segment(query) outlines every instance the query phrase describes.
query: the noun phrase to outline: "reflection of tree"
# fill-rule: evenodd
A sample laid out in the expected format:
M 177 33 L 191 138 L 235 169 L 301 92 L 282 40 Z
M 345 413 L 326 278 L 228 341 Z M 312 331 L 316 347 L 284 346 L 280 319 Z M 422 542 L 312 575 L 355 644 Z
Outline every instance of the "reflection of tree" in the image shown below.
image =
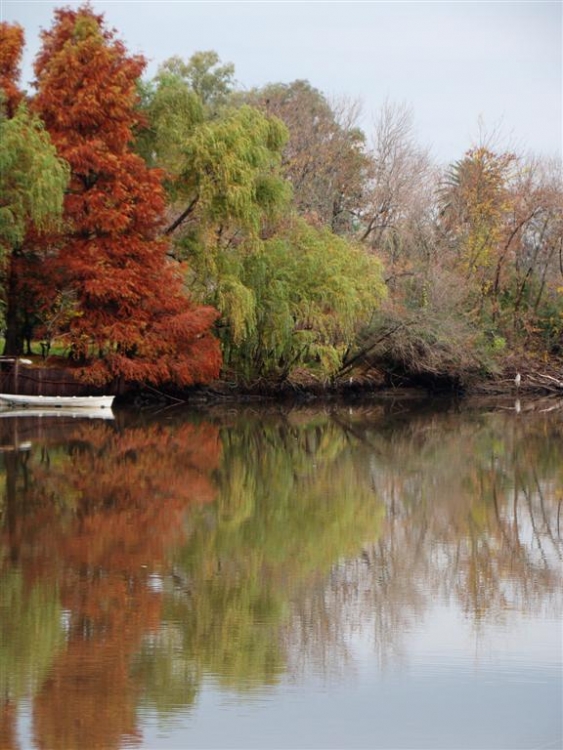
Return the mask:
M 512 413 L 485 414 L 477 411 L 460 414 L 454 411 L 406 420 L 359 418 L 353 428 L 359 443 L 369 449 L 372 479 L 387 508 L 384 532 L 376 543 L 367 545 L 361 558 L 348 561 L 333 579 L 329 590 L 334 598 L 334 611 L 345 626 L 346 620 L 370 622 L 382 661 L 401 652 L 400 638 L 415 618 L 419 620 L 432 602 L 456 600 L 478 628 L 484 620 L 504 618 L 511 611 L 533 612 L 547 605 L 561 608 L 560 593 L 563 546 L 560 523 L 563 476 L 561 453 L 563 426 L 551 415 L 535 415 L 522 420 Z
M 177 426 L 153 424 L 116 430 L 112 424 L 79 421 L 63 444 L 45 442 L 18 464 L 5 462 L 8 491 L 3 499 L 9 521 L 2 537 L 33 590 L 41 591 L 42 580 L 56 598 L 54 633 L 60 635 L 60 607 L 64 610 L 65 644 L 57 653 L 43 632 L 44 645 L 50 645 L 43 659 L 45 666 L 34 704 L 34 728 L 38 747 L 117 748 L 124 738 L 134 741 L 138 692 L 130 673 L 131 660 L 147 633 L 158 631 L 162 596 L 154 581 L 166 568 L 169 549 L 183 540 L 185 511 L 195 502 L 211 500 L 214 492 L 209 476 L 217 464 L 219 454 L 218 431 L 210 425 L 196 427 L 186 422 Z M 28 600 L 21 616 L 39 622 Z M 13 486 L 18 490 L 19 513 L 13 508 Z M 6 659 L 20 658 L 10 643 Z M 21 631 L 21 638 L 28 649 L 30 639 Z M 43 619 L 48 611 L 44 603 L 39 608 Z
M 6 584 L 0 606 L 17 614 L 18 629 L 0 622 L 0 668 L 14 676 L 1 684 L 6 747 L 14 744 L 14 706 L 25 693 L 35 690 L 34 725 L 37 747 L 109 748 L 136 741 L 139 705 L 164 714 L 192 706 L 205 676 L 230 689 L 245 690 L 275 683 L 289 669 L 293 675 L 308 669 L 330 673 L 346 664 L 351 632 L 370 627 L 381 661 L 406 657 L 402 636 L 415 622 L 420 625 L 433 602 L 454 600 L 478 628 L 512 610 L 531 612 L 560 605 L 563 466 L 560 449 L 563 427 L 554 416 L 447 409 L 425 413 L 374 404 L 370 408 L 213 413 L 198 425 L 193 414 L 135 424 L 79 422 L 61 435 L 42 435 L 28 452 L 5 454 L 6 491 L 1 501 L 0 572 Z
M 177 559 L 175 571 L 177 582 L 175 594 L 168 599 L 161 648 L 171 654 L 171 641 L 180 649 L 181 664 L 193 662 L 192 673 L 210 673 L 225 685 L 245 689 L 274 682 L 287 667 L 288 652 L 285 633 L 299 599 L 305 608 L 306 592 L 319 591 L 336 560 L 355 555 L 365 540 L 377 537 L 382 510 L 366 474 L 359 471 L 345 434 L 326 415 L 313 417 L 261 418 L 260 423 L 244 418 L 222 425 L 223 459 L 218 476 L 218 503 L 203 510 L 199 519 L 192 516 L 193 531 L 189 541 Z M 327 621 L 325 635 L 331 631 Z
M 0 747 L 6 750 L 17 747 L 15 727 L 17 703 L 41 685 L 56 654 L 62 645 L 63 635 L 60 623 L 61 608 L 55 593 L 46 585 L 37 583 L 26 591 L 21 573 L 16 569 L 8 569 L 0 573 L 0 714 Z
M 17 705 L 10 698 L 4 698 L 0 703 L 0 747 L 4 750 L 18 750 L 19 746 L 16 729 L 17 713 Z

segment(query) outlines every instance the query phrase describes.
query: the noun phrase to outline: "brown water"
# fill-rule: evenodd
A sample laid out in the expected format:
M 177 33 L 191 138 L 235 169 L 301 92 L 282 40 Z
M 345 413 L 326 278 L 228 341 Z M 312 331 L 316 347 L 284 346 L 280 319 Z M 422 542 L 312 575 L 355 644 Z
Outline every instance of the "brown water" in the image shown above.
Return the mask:
M 1 748 L 85 750 L 127 748 L 555 748 L 562 746 L 563 412 L 558 402 L 486 405 L 384 402 L 364 406 L 299 409 L 166 410 L 158 414 L 116 412 L 114 420 L 29 416 L 0 418 L 0 667 Z

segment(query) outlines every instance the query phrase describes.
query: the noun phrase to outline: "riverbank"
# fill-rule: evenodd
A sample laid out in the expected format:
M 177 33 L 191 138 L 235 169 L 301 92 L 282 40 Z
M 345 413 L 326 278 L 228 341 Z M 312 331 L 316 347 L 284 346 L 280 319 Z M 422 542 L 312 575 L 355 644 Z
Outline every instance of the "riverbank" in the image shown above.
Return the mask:
M 474 372 L 401 372 L 382 365 L 355 370 L 346 376 L 327 381 L 316 377 L 307 370 L 294 371 L 290 379 L 279 381 L 263 379 L 248 384 L 226 376 L 207 385 L 188 388 L 142 384 L 131 386 L 122 382 L 113 382 L 100 390 L 80 381 L 75 374 L 76 370 L 60 357 L 44 360 L 34 356 L 31 365 L 20 365 L 15 384 L 13 370 L 8 369 L 3 375 L 3 392 L 16 392 L 31 395 L 97 395 L 103 392 L 115 395 L 117 403 L 139 406 L 155 403 L 192 403 L 274 401 L 315 401 L 341 399 L 354 400 L 363 399 L 374 394 L 433 395 L 532 396 L 563 395 L 563 360 L 556 358 L 546 360 L 530 353 L 507 356 L 494 374 Z
M 514 360 L 507 360 L 501 372 L 495 375 L 473 375 L 464 380 L 456 376 L 447 376 L 443 374 L 419 373 L 407 375 L 387 372 L 376 368 L 341 379 L 325 383 L 302 371 L 291 380 L 276 382 L 264 380 L 250 384 L 243 384 L 226 380 L 219 380 L 210 385 L 195 387 L 188 389 L 140 387 L 122 394 L 118 401 L 139 406 L 154 403 L 225 403 L 275 401 L 294 401 L 309 402 L 339 400 L 355 401 L 373 396 L 386 397 L 418 398 L 422 396 L 442 396 L 477 397 L 498 396 L 510 397 L 563 395 L 563 363 L 555 362 L 543 365 L 532 359 L 525 360 L 521 358 L 517 364 Z

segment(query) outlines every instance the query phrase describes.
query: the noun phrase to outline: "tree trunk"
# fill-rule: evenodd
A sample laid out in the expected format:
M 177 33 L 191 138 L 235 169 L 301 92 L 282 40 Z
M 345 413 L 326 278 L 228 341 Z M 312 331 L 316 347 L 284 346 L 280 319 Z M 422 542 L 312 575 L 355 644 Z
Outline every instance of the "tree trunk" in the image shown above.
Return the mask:
M 18 302 L 18 291 L 17 276 L 14 266 L 14 258 L 11 257 L 9 264 L 6 292 L 6 321 L 4 355 L 13 356 L 18 356 L 23 354 L 23 331 Z

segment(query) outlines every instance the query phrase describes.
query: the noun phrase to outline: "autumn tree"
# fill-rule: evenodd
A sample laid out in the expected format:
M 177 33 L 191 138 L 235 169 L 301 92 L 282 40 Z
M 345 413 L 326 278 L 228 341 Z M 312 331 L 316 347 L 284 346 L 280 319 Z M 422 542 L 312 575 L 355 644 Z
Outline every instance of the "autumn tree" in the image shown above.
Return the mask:
M 440 382 L 456 386 L 466 383 L 478 373 L 498 371 L 499 356 L 506 345 L 480 312 L 490 296 L 493 269 L 506 218 L 505 203 L 508 193 L 502 180 L 489 190 L 490 206 L 475 174 L 466 163 L 453 165 L 444 177 L 431 162 L 428 153 L 417 145 L 414 136 L 412 112 L 408 108 L 387 102 L 382 109 L 374 130 L 371 154 L 373 169 L 361 218 L 360 238 L 368 249 L 382 258 L 389 295 L 387 300 L 358 338 L 356 348 L 345 363 L 346 370 L 358 366 L 383 370 L 388 379 L 414 378 L 416 382 Z M 471 194 L 473 215 L 467 214 Z
M 473 314 L 482 324 L 495 327 L 504 337 L 532 333 L 539 326 L 547 332 L 550 327 L 555 335 L 546 337 L 555 341 L 561 330 L 561 299 L 556 287 L 560 286 L 561 210 L 560 167 L 507 152 L 495 152 L 484 145 L 472 149 L 447 172 L 441 194 L 442 206 L 440 225 L 455 256 L 458 269 L 473 292 Z
M 486 272 L 494 263 L 494 253 L 500 241 L 505 217 L 510 208 L 508 188 L 508 180 L 515 161 L 515 156 L 509 153 L 497 154 L 484 146 L 478 146 L 468 151 L 462 159 L 452 165 L 446 174 L 442 191 L 443 214 L 445 227 L 453 232 L 455 247 L 462 266 L 468 278 L 477 276 L 482 286 L 486 283 Z
M 98 385 L 118 377 L 127 381 L 192 383 L 206 381 L 216 376 L 220 366 L 219 345 L 209 331 L 218 313 L 211 308 L 192 305 L 184 294 L 181 268 L 168 258 L 168 243 L 162 238 L 165 198 L 159 172 L 149 169 L 130 146 L 138 122 L 136 84 L 145 64 L 143 57 L 129 55 L 124 46 L 87 5 L 77 9 L 56 10 L 53 28 L 42 33 L 42 48 L 36 60 L 37 93 L 33 101 L 33 110 L 41 116 L 60 156 L 67 160 L 71 168 L 71 181 L 64 207 L 68 231 L 41 243 L 41 254 L 38 260 L 44 285 L 35 275 L 37 288 L 44 298 L 67 289 L 74 297 L 74 310 L 64 330 L 73 357 L 83 365 L 83 377 Z
M 363 190 L 369 164 L 365 151 L 365 137 L 357 125 L 359 110 L 357 103 L 344 100 L 331 102 L 307 81 L 298 80 L 288 84 L 271 84 L 243 95 L 244 100 L 283 121 L 289 132 L 289 139 L 283 151 L 282 172 L 292 185 L 296 210 L 311 221 L 325 225 L 340 234 L 352 234 L 355 228 L 356 219 L 363 197 Z
M 0 98 L 4 112 L 7 117 L 12 117 L 23 98 L 23 93 L 19 88 L 18 83 L 20 75 L 20 66 L 24 43 L 24 30 L 19 24 L 12 24 L 2 21 L 0 25 L 0 89 L 1 93 Z

